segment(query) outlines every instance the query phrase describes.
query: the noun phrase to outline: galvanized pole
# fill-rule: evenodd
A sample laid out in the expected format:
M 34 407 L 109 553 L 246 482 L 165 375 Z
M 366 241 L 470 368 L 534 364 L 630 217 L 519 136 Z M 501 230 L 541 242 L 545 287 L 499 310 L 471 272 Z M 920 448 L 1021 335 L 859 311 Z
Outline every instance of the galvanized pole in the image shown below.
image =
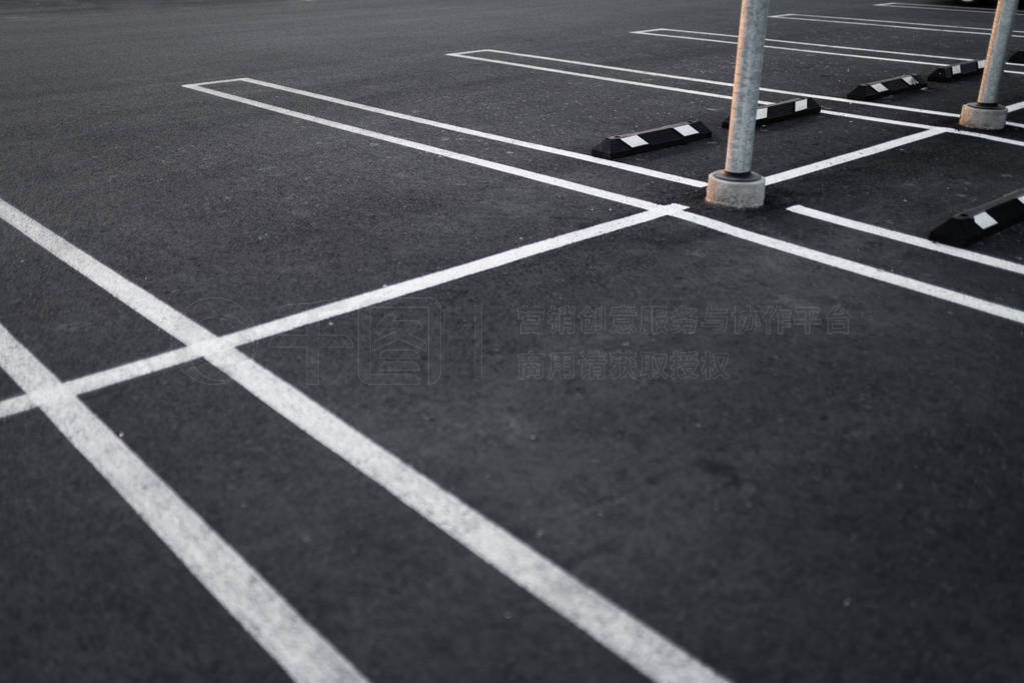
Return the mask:
M 1007 109 L 999 103 L 999 89 L 1009 50 L 1009 43 L 1018 6 L 1020 0 L 999 0 L 995 15 L 982 81 L 977 102 L 965 104 L 961 110 L 960 125 L 966 128 L 989 130 L 1000 130 L 1005 127 L 1007 116 Z
M 743 0 L 738 41 L 725 168 L 709 175 L 706 199 L 709 203 L 739 208 L 757 208 L 764 204 L 765 182 L 763 177 L 752 171 L 752 161 L 767 22 L 769 0 Z

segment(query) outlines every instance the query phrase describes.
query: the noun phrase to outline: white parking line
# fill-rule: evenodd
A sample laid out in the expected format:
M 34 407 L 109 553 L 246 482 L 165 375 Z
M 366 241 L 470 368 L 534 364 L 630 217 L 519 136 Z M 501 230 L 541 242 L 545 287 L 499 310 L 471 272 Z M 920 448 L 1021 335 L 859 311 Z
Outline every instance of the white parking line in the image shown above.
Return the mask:
M 600 64 L 494 50 L 479 50 L 469 52 L 449 53 L 449 56 L 582 78 L 677 92 L 718 99 L 731 100 L 731 95 L 679 88 L 658 84 L 604 76 L 565 69 L 561 69 L 479 56 L 478 52 L 492 52 L 549 61 L 581 65 L 601 69 L 633 73 L 669 79 L 701 82 L 732 87 L 729 83 L 656 72 L 652 72 Z M 952 135 L 971 137 L 1014 146 L 1024 147 L 1024 142 L 980 132 L 857 114 L 843 111 L 823 109 L 821 113 L 825 115 L 868 121 L 889 125 L 927 130 L 941 130 Z M 809 93 L 762 88 L 762 92 L 786 94 L 801 97 L 809 97 L 825 101 L 835 101 L 850 105 L 869 106 L 906 111 L 919 114 L 940 116 L 948 119 L 959 117 L 958 113 L 943 112 L 832 97 Z M 1024 106 L 1024 102 L 1007 107 L 1010 112 Z M 759 101 L 760 105 L 772 102 Z
M 546 72 L 622 84 L 637 85 L 638 82 L 629 80 L 530 64 L 479 56 L 483 52 L 510 55 L 562 63 L 589 66 L 628 73 L 657 76 L 707 84 L 725 86 L 724 82 L 688 77 L 674 76 L 618 67 L 614 67 L 534 55 L 487 49 L 453 53 L 449 53 L 445 56 L 517 67 Z M 645 83 L 646 87 L 717 99 L 732 100 L 731 94 L 711 92 Z M 768 103 L 760 100 L 760 104 Z
M 587 586 L 544 556 L 327 410 L 292 385 L 237 351 L 232 351 L 238 360 L 216 361 L 215 365 L 260 400 L 384 489 L 504 576 L 595 640 L 632 667 L 656 683 L 724 683 L 724 679 L 673 643 L 622 608 Z
M 880 7 L 903 9 L 913 9 L 951 12 L 970 13 L 985 14 L 989 16 L 993 16 L 994 12 L 990 9 L 959 7 L 954 7 L 932 4 L 909 2 L 884 2 L 882 3 L 875 3 L 875 6 Z M 1024 13 L 1017 12 L 1018 17 Z
M 889 55 L 900 57 L 920 57 L 935 60 L 944 60 L 934 63 L 938 65 L 945 64 L 949 60 L 957 61 L 965 58 L 942 56 L 920 53 L 912 53 L 851 46 L 769 38 L 765 38 L 766 47 L 774 47 L 780 49 L 790 45 L 809 47 L 825 48 L 829 50 L 840 50 L 846 52 L 862 52 Z M 657 28 L 631 31 L 630 34 L 683 39 L 704 40 L 731 45 L 736 45 L 738 36 L 734 34 L 661 27 Z M 722 39 L 713 41 L 709 38 Z M 831 52 L 826 52 L 822 54 L 831 54 Z M 920 62 L 926 64 L 931 62 Z
M 772 49 L 859 59 L 931 66 L 945 66 L 954 63 L 972 61 L 970 58 L 914 53 L 910 53 L 842 45 L 836 45 L 766 38 L 765 49 Z M 630 32 L 637 35 L 658 37 L 733 45 L 737 44 L 736 36 L 732 34 L 724 34 L 677 29 L 658 28 Z M 1005 74 L 1024 75 L 1024 71 L 1004 70 Z M 806 46 L 801 48 L 791 47 L 793 45 Z M 824 48 L 816 50 L 809 47 Z M 704 36 L 716 36 L 711 38 Z
M 392 299 L 506 263 L 565 244 L 571 244 L 603 233 L 617 222 L 612 221 L 499 254 L 367 293 L 344 299 L 304 312 L 258 325 L 212 340 L 208 340 L 78 378 L 68 384 L 76 394 L 84 394 L 195 360 L 208 351 L 239 346 Z M 920 129 L 925 133 L 896 139 L 867 149 L 878 151 L 942 133 L 969 135 L 1000 142 L 1020 143 L 977 133 L 921 124 L 898 122 L 875 117 L 844 113 L 847 117 L 883 123 L 896 123 Z M 864 156 L 860 150 L 804 167 L 769 176 L 772 183 Z M 0 418 L 29 410 L 34 406 L 24 395 L 0 401 Z M 535 56 L 539 58 L 633 72 L 637 70 Z M 651 72 L 640 73 L 713 83 L 717 82 Z M 247 99 L 210 91 L 214 95 L 249 104 Z M 651 87 L 646 83 L 615 79 L 625 84 Z M 694 91 L 699 94 L 726 99 L 730 96 Z M 1024 101 L 1008 107 L 1014 111 L 1024 107 Z M 192 84 L 192 89 L 207 92 L 202 85 Z M 569 75 L 586 75 L 564 70 L 554 70 Z M 223 81 L 208 81 L 204 83 L 233 82 L 241 79 L 227 79 Z M 516 62 L 501 62 L 515 66 L 524 66 Z M 279 111 L 288 115 L 294 115 L 288 109 Z M 551 177 L 543 177 L 542 182 L 551 182 Z M 328 126 L 337 127 L 333 122 L 325 122 Z M 281 109 L 267 105 L 272 111 Z M 499 61 L 479 57 L 484 61 Z M 308 117 L 318 123 L 323 120 Z M 5 207 L 0 202 L 0 212 Z
M 706 79 L 620 67 L 609 65 L 550 57 L 525 53 L 488 49 L 447 54 L 449 56 L 580 77 L 668 90 L 711 98 L 731 100 L 732 82 Z M 730 90 L 730 93 L 715 93 L 706 91 L 682 89 L 656 84 L 613 78 L 569 70 L 546 67 L 520 62 L 481 56 L 481 53 L 491 53 L 592 68 L 597 69 L 719 86 Z M 854 100 L 839 97 L 781 89 L 762 87 L 760 92 L 801 97 L 811 97 L 821 101 L 839 102 L 848 105 L 907 112 L 924 115 L 939 116 L 946 118 L 958 116 L 952 113 L 870 101 Z M 883 119 L 878 119 L 896 125 L 909 125 L 905 122 Z M 833 115 L 842 115 L 845 113 L 832 111 Z
M 522 178 L 645 210 L 658 207 L 654 203 L 567 180 L 480 158 L 350 125 L 219 91 L 200 85 L 187 84 L 183 87 L 199 92 L 312 123 L 325 126 L 357 135 L 413 149 L 449 159 L 459 161 Z
M 683 220 L 728 235 L 781 252 L 874 280 L 1019 324 L 1024 326 L 1024 311 L 911 278 L 854 261 L 754 232 L 680 208 L 674 215 Z
M 954 135 L 976 138 L 1013 146 L 1024 147 L 1024 141 L 1006 138 L 1002 138 L 992 135 L 964 129 L 950 129 L 949 132 Z M 1014 127 L 1024 127 L 1020 124 L 1007 123 L 1007 125 Z
M 210 344 L 203 357 L 284 417 L 362 472 L 440 529 L 641 672 L 657 681 L 721 681 L 715 673 L 628 613 L 582 583 L 390 453 L 295 388 L 236 349 L 225 349 L 213 342 L 211 333 L 4 202 L 3 202 L 5 220 L 99 286 L 187 345 Z M 682 206 L 657 206 L 622 196 L 624 203 L 641 205 L 651 218 L 666 214 L 760 245 L 895 285 L 1024 325 L 1024 312 L 762 235 L 689 212 Z M 308 121 L 437 154 L 478 166 L 482 160 L 329 121 L 218 92 L 210 94 Z M 499 165 L 500 170 L 550 185 L 565 186 L 558 179 Z M 604 193 L 585 188 L 585 194 L 604 197 Z
M 853 161 L 868 157 L 922 140 L 946 133 L 947 131 L 940 129 L 922 131 L 874 145 L 858 150 L 767 176 L 765 180 L 766 185 L 771 185 L 783 182 L 799 177 L 831 168 Z
M 0 324 L 0 366 L 26 393 L 26 397 L 38 406 L 62 434 L 76 448 L 217 601 L 295 681 L 361 683 L 367 680 L 222 538 L 65 385 Z M 60 253 L 88 273 L 96 274 L 89 257 L 64 247 Z M 152 314 L 157 308 L 142 303 L 141 307 Z M 171 325 L 175 329 L 185 329 L 185 325 Z M 124 291 L 135 294 L 133 286 Z
M 210 340 L 200 342 L 84 376 L 66 383 L 67 387 L 78 396 L 194 361 L 207 353 L 228 348 L 235 348 L 409 295 L 602 236 L 656 219 L 662 213 L 655 210 L 609 221 L 522 246 L 364 293 L 348 297 L 304 311 L 266 322 Z M 0 401 L 0 419 L 32 409 L 34 405 L 25 395 Z M 0 200 L 0 218 L 9 221 L 20 219 L 14 208 Z
M 690 178 L 572 151 L 508 137 L 380 108 L 300 89 L 251 78 L 238 78 L 204 83 L 189 84 L 193 86 L 205 86 L 238 82 L 244 82 L 364 111 L 457 133 L 560 156 L 592 164 L 600 165 L 631 173 L 642 175 L 692 187 L 701 188 L 706 187 L 705 181 Z
M 455 540 L 634 668 L 657 683 L 723 683 L 723 679 L 673 643 L 583 583 L 354 428 L 300 391 L 235 348 L 210 347 L 203 350 L 203 357 L 261 401 Z M 96 260 L 1 199 L 4 220 L 69 266 L 151 322 L 189 346 L 211 340 L 212 333 L 109 268 L 95 268 Z M 657 207 L 640 215 L 649 220 L 671 213 L 676 207 Z
M 155 373 L 197 360 L 202 355 L 193 346 L 186 346 L 87 375 L 66 383 L 67 387 L 76 395 L 84 395 L 111 386 Z M 33 409 L 35 405 L 26 395 L 11 397 L 0 402 L 0 419 Z M 0 211 L 4 210 L 0 204 Z
M 648 221 L 645 215 L 657 215 L 659 211 L 651 211 L 593 226 L 406 281 L 335 301 L 311 309 L 246 328 L 217 338 L 199 342 L 68 381 L 65 386 L 76 395 L 82 395 L 191 362 L 207 354 L 230 348 L 235 348 L 405 296 L 571 244 L 577 243 Z M 1022 267 L 1012 262 L 950 247 L 814 210 L 800 207 L 789 210 L 823 220 L 828 216 L 835 224 L 856 229 L 1016 273 Z M 31 410 L 36 407 L 29 397 L 22 395 L 0 401 L 0 419 Z M 0 217 L 9 221 L 11 207 L 0 200 Z M 674 216 L 682 206 L 669 205 L 661 209 Z
M 919 22 L 886 20 L 850 17 L 790 13 L 771 15 L 771 19 L 784 19 L 802 21 L 864 26 L 875 28 L 882 28 L 976 35 L 989 36 L 991 30 L 987 28 L 956 25 L 936 24 L 928 24 Z M 1015 37 L 1024 37 L 1024 32 L 1015 31 L 1011 34 Z
M 837 226 L 854 230 L 965 260 L 1024 276 L 1024 264 L 1006 260 L 935 242 L 912 235 L 854 220 L 801 205 L 790 206 L 787 210 L 793 213 Z

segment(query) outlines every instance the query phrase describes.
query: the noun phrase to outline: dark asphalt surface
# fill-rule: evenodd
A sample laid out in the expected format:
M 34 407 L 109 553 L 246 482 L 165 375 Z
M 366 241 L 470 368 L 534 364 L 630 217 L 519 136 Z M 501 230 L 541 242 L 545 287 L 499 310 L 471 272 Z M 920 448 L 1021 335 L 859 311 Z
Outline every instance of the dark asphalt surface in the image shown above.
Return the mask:
M 669 218 L 660 219 L 248 345 L 244 352 L 733 682 L 1019 681 L 1024 665 L 1024 394 L 1021 325 Z M 604 136 L 695 118 L 712 127 L 713 139 L 630 158 L 629 164 L 701 180 L 723 164 L 728 100 L 648 87 L 653 84 L 727 95 L 728 87 L 672 79 L 670 75 L 729 82 L 735 46 L 630 34 L 658 27 L 734 34 L 739 3 L 718 0 L 587 2 L 244 0 L 9 0 L 0 6 L 0 197 L 210 330 L 223 334 L 638 211 L 630 206 L 298 120 L 180 87 L 189 83 L 248 77 L 583 154 Z M 85 403 L 372 681 L 634 681 L 643 676 L 220 373 L 200 360 L 84 395 Z M 287 680 L 286 676 L 37 409 L 0 419 L 0 681 Z M 233 81 L 211 89 L 660 204 L 675 202 L 748 230 L 1017 309 L 1024 309 L 1022 276 L 812 220 L 785 210 L 795 203 L 920 237 L 951 214 L 1024 186 L 1024 146 L 945 134 L 771 186 L 765 209 L 743 213 L 705 206 L 701 189 Z M 0 322 L 63 381 L 178 348 L 179 343 L 5 224 L 0 223 Z M 915 133 L 910 127 L 826 115 L 778 124 L 758 132 L 755 170 L 775 173 Z M 983 58 L 985 36 L 771 19 L 769 38 L 931 55 Z M 768 49 L 763 86 L 840 98 L 857 83 L 933 67 Z M 838 0 L 775 0 L 772 11 L 986 27 L 991 14 L 953 12 L 940 0 L 900 9 Z M 413 313 L 429 342 L 397 381 L 373 363 L 388 320 Z M 885 99 L 883 103 L 952 113 L 976 95 L 976 78 Z M 905 122 L 952 126 L 955 118 L 824 101 L 825 108 Z M 1024 264 L 1024 227 L 1016 225 L 971 249 Z M 633 81 L 620 83 L 446 56 L 475 49 L 530 54 L 481 56 Z M 1024 102 L 1024 75 L 1006 75 L 1003 102 Z M 550 62 L 550 58 L 652 72 L 648 75 Z M 21 394 L 16 383 L 0 371 L 0 400 Z M 1024 128 L 1010 128 L 996 137 L 1024 142 Z

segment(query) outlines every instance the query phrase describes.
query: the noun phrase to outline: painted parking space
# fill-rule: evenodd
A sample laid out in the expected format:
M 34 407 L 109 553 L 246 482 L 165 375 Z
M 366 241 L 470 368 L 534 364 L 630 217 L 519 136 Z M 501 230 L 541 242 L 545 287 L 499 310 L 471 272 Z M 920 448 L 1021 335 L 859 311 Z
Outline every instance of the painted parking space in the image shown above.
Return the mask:
M 217 134 L 182 141 L 192 150 L 204 149 L 204 158 L 180 157 L 180 167 L 162 169 L 163 178 L 174 177 L 175 191 L 162 197 L 125 192 L 114 203 L 115 186 L 102 196 L 81 196 L 74 231 L 85 236 L 79 245 L 105 255 L 106 263 L 152 288 L 155 293 L 225 332 L 276 317 L 300 302 L 316 302 L 365 291 L 427 271 L 440 261 L 453 265 L 527 242 L 625 215 L 631 207 L 492 170 L 477 173 L 472 165 L 324 129 L 270 114 L 243 115 L 249 124 L 238 123 L 232 105 L 194 96 L 194 106 L 217 120 Z M 55 223 L 48 218 L 45 193 L 21 190 L 34 180 L 26 176 L 11 189 L 23 197 L 20 208 L 60 231 L 66 230 L 67 219 Z M 150 171 L 148 159 L 135 166 L 120 165 L 126 188 Z M 220 217 L 197 223 L 189 218 L 199 211 Z M 179 203 L 179 191 L 203 198 L 197 202 Z M 512 223 L 514 230 L 497 232 L 486 227 Z M 245 145 L 255 135 L 269 144 Z M 350 167 L 334 163 L 343 155 L 351 160 Z M 398 206 L 388 200 L 401 190 L 402 200 Z M 267 194 L 262 183 L 274 185 L 276 192 Z M 174 232 L 177 242 L 165 239 Z
M 0 12 L 5 91 L 0 196 L 13 207 L 0 231 L 3 290 L 0 329 L 0 456 L 14 458 L 5 499 L 13 525 L 2 636 L 16 647 L 20 678 L 44 680 L 214 677 L 227 680 L 730 680 L 1013 680 L 1020 668 L 1016 537 L 1019 533 L 1019 348 L 1024 321 L 1022 232 L 1011 226 L 967 250 L 935 247 L 926 231 L 951 213 L 1019 188 L 1020 131 L 978 136 L 954 129 L 955 111 L 977 93 L 974 79 L 864 104 L 842 101 L 851 84 L 948 56 L 983 54 L 991 13 L 932 2 L 773 3 L 762 98 L 772 102 L 806 92 L 823 96 L 825 113 L 760 129 L 754 167 L 769 177 L 767 207 L 750 213 L 705 206 L 703 180 L 723 163 L 737 5 L 706 0 L 660 5 L 523 8 L 494 0 L 479 3 L 175 2 L 151 5 L 58 1 L 10 4 Z M 610 162 L 588 154 L 601 137 L 692 118 L 705 119 L 712 139 Z M 1003 94 L 1019 124 L 1020 75 L 1008 74 Z
M 65 675 L 70 667 L 81 680 L 120 679 L 129 671 L 141 677 L 159 678 L 174 670 L 184 677 L 282 681 L 289 680 L 238 625 L 233 622 L 126 506 L 39 413 L 0 424 L 1 456 L 6 490 L 0 501 L 7 540 L 0 562 L 4 591 L 4 607 L 0 619 L 5 636 L 4 661 L 6 675 L 18 680 L 57 680 Z
M 484 277 L 500 281 L 501 298 L 475 296 L 469 282 L 433 291 L 428 304 L 450 313 L 461 338 L 447 356 L 417 355 L 417 366 L 399 386 L 355 381 L 374 359 L 332 351 L 333 334 L 356 340 L 374 320 L 369 315 L 302 332 L 317 361 L 315 375 L 302 351 L 268 339 L 251 353 L 420 468 L 665 631 L 692 652 L 739 681 L 769 674 L 814 681 L 827 671 L 826 660 L 866 678 L 898 665 L 899 653 L 920 645 L 866 642 L 836 588 L 871 593 L 867 610 L 900 621 L 899 578 L 881 579 L 845 564 L 850 534 L 871 546 L 908 543 L 911 537 L 885 540 L 853 520 L 807 521 L 801 530 L 817 539 L 805 556 L 785 529 L 795 500 L 820 501 L 823 486 L 836 485 L 837 515 L 851 486 L 862 491 L 892 490 L 877 501 L 877 515 L 899 515 L 898 469 L 918 467 L 905 459 L 878 461 L 877 454 L 892 452 L 911 413 L 902 412 L 896 390 L 872 390 L 883 377 L 900 376 L 900 386 L 954 410 L 967 425 L 977 421 L 961 411 L 986 410 L 987 402 L 964 404 L 963 384 L 984 381 L 987 393 L 1018 390 L 1001 384 L 999 363 L 1020 341 L 1020 327 L 883 287 L 861 286 L 856 278 L 784 257 L 738 281 L 731 266 L 759 248 L 663 221 Z M 796 586 L 796 576 L 816 576 L 823 582 L 808 593 L 773 595 L 746 592 L 742 607 L 733 591 L 765 573 L 777 577 L 780 586 Z M 964 461 L 942 455 L 990 452 L 981 442 L 945 443 L 951 434 L 935 434 L 928 467 L 959 461 L 944 481 L 955 487 Z M 884 370 L 885 346 L 897 322 L 910 336 L 899 343 L 932 350 L 912 368 Z M 791 651 L 826 622 L 832 635 L 846 617 L 850 630 L 839 641 Z M 780 396 L 792 396 L 787 419 L 733 402 L 737 395 L 763 406 Z M 961 364 L 975 329 L 983 329 L 988 352 L 967 367 Z M 858 376 L 822 370 L 835 355 L 858 357 Z M 873 663 L 844 660 L 837 642 L 877 653 Z M 986 423 L 1004 438 L 1019 439 L 1010 413 Z M 767 625 L 781 612 L 794 641 L 772 638 Z M 907 557 L 890 564 L 918 577 L 928 559 Z M 973 564 L 979 555 L 960 546 L 951 565 Z M 790 473 L 784 488 L 766 483 L 780 467 Z M 823 447 L 824 433 L 850 433 L 839 445 Z M 483 325 L 482 345 L 473 356 L 472 325 Z M 579 274 L 552 290 L 551 272 Z M 941 353 L 927 332 L 938 324 L 944 329 Z M 825 448 L 834 455 L 812 466 L 804 458 Z M 1004 459 L 978 468 L 999 478 Z M 738 623 L 747 623 L 741 643 L 729 636 Z M 781 542 L 788 548 L 785 561 L 769 551 Z M 900 633 L 919 633 L 923 624 L 896 629 Z M 990 560 L 999 554 L 992 548 L 977 552 Z M 770 673 L 758 667 L 764 661 L 777 662 Z M 1017 399 L 1005 394 L 999 402 L 1012 405 Z
M 292 426 L 208 365 L 194 374 L 178 369 L 92 395 L 87 403 L 107 422 L 123 432 L 128 442 L 232 544 L 371 680 L 406 679 L 411 662 L 416 662 L 416 676 L 431 680 L 500 677 L 552 681 L 595 678 L 620 681 L 644 680 L 604 649 L 472 555 L 310 437 Z M 169 426 L 161 415 L 178 412 L 183 405 L 192 417 L 185 431 Z M 185 467 L 181 459 L 182 445 L 193 455 Z M 262 425 L 256 435 L 251 432 L 253 422 Z M 143 412 L 132 407 L 141 402 L 148 406 Z M 263 446 L 251 448 L 254 438 Z
M 996 142 L 951 136 L 940 136 L 879 155 L 873 168 L 877 185 L 861 196 L 853 192 L 844 192 L 842 196 L 829 196 L 826 200 L 820 193 L 825 183 L 844 182 L 844 174 L 855 173 L 858 162 L 853 162 L 852 168 L 838 167 L 817 178 L 811 177 L 793 182 L 786 190 L 789 194 L 784 197 L 807 199 L 812 204 L 828 204 L 833 212 L 923 237 L 949 217 L 972 206 L 1012 191 L 1019 187 L 1021 148 Z M 985 154 L 995 172 L 981 177 L 964 171 L 962 164 L 964 156 L 972 153 Z M 928 159 L 930 167 L 927 171 L 917 170 L 913 179 L 907 175 L 910 168 L 921 169 L 923 159 Z M 1022 254 L 1011 249 L 1007 240 L 1006 258 L 1019 260 Z
M 490 122 L 483 132 L 499 131 L 501 135 L 577 154 L 585 154 L 610 130 L 626 131 L 652 125 L 653 116 L 634 106 L 610 116 L 606 103 L 626 100 L 626 95 L 638 90 L 638 103 L 647 105 L 652 99 L 662 112 L 663 120 L 699 118 L 714 127 L 711 140 L 704 140 L 626 160 L 627 166 L 604 165 L 596 169 L 592 163 L 562 162 L 560 170 L 571 178 L 585 171 L 593 184 L 627 190 L 657 202 L 700 200 L 697 192 L 682 193 L 688 188 L 702 184 L 707 175 L 721 164 L 725 133 L 720 124 L 729 115 L 721 91 L 695 95 L 699 102 L 687 101 L 689 94 L 659 88 L 677 88 L 663 80 L 633 80 L 631 75 L 622 83 L 596 83 L 585 77 L 601 70 L 576 67 L 569 73 L 539 73 L 540 82 L 528 83 L 533 92 L 542 93 L 536 106 L 542 106 L 565 87 L 572 87 L 593 103 L 586 109 L 594 115 L 569 121 L 561 117 L 549 128 L 541 131 L 532 119 L 524 120 L 511 105 L 519 98 L 509 97 L 509 106 L 496 109 L 507 114 L 505 120 Z M 787 178 L 813 172 L 809 165 L 876 145 L 889 143 L 913 131 L 900 127 L 841 117 L 823 116 L 782 123 L 763 131 L 759 139 L 763 157 L 769 161 L 765 173 L 790 172 Z M 245 97 L 332 120 L 353 121 L 352 107 L 313 99 L 326 93 L 303 90 L 305 94 L 283 93 L 271 87 L 245 82 L 218 84 L 218 90 L 231 93 L 245 93 Z M 460 142 L 438 132 L 436 126 L 399 123 L 401 129 L 419 140 L 437 142 L 440 134 L 444 146 L 469 151 L 480 149 L 490 158 L 500 159 L 521 151 L 514 145 L 499 142 L 487 153 L 474 135 Z M 354 112 L 355 120 L 366 125 L 396 127 L 392 117 Z M 628 170 L 636 166 L 658 172 L 661 176 L 646 176 Z M 533 65 L 539 60 L 517 59 L 516 64 Z M 718 105 L 713 109 L 706 109 L 708 101 Z M 504 63 L 496 68 L 517 68 Z M 534 75 L 528 70 L 528 81 Z

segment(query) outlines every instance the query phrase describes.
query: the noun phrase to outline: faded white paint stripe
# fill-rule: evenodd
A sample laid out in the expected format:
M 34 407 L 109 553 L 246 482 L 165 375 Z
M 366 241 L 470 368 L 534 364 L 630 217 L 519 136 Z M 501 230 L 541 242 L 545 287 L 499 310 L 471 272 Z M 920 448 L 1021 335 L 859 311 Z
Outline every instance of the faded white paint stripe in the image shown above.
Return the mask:
M 767 185 L 772 185 L 862 159 L 922 140 L 944 134 L 946 131 L 942 129 L 929 129 L 840 155 L 768 176 L 764 179 Z
M 287 673 L 296 682 L 361 683 L 368 680 L 321 635 L 241 556 L 123 442 L 68 388 L 0 324 L 0 366 L 40 408 L 63 435 L 92 465 L 203 586 Z
M 1024 311 L 911 278 L 874 267 L 757 233 L 711 218 L 680 209 L 673 214 L 682 220 L 768 248 L 874 280 L 1019 324 L 1024 326 Z
M 837 226 L 854 230 L 968 261 L 1020 275 L 1024 275 L 1024 264 L 1006 260 L 943 244 L 897 231 L 851 219 L 800 205 L 795 205 L 788 208 L 790 212 Z
M 656 208 L 656 204 L 617 193 L 612 192 L 551 176 L 409 140 L 315 116 L 196 85 L 184 85 L 183 87 L 217 97 L 330 128 L 431 154 L 445 158 L 470 164 L 537 182 L 641 209 Z
M 725 680 L 646 624 L 592 589 L 364 435 L 300 391 L 235 348 L 220 348 L 203 352 L 203 357 L 264 403 L 382 487 L 455 540 L 630 665 L 657 683 L 721 683 Z M 171 316 L 174 329 L 183 330 L 180 342 L 207 341 L 213 334 L 168 306 L 154 307 L 155 297 L 109 269 L 100 271 L 89 265 L 95 261 L 65 240 L 59 258 L 145 318 L 158 311 Z M 20 222 L 32 221 L 38 228 L 32 232 L 51 241 L 54 235 L 24 214 Z M 655 213 L 667 215 L 674 207 L 655 206 Z

